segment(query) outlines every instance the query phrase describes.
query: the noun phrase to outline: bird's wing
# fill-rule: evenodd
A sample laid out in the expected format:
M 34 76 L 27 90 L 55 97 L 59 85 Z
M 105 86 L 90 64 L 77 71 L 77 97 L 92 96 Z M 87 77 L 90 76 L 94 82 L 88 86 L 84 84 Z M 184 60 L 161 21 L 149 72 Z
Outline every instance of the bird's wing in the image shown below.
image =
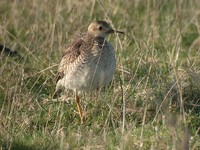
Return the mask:
M 81 52 L 81 49 L 80 51 L 82 44 L 83 46 L 83 41 L 84 43 L 83 39 L 80 39 L 76 41 L 71 44 L 67 49 L 63 56 L 59 66 L 57 75 L 56 79 L 56 83 L 61 79 L 64 77 L 64 70 L 68 69 L 71 64 L 80 56 Z

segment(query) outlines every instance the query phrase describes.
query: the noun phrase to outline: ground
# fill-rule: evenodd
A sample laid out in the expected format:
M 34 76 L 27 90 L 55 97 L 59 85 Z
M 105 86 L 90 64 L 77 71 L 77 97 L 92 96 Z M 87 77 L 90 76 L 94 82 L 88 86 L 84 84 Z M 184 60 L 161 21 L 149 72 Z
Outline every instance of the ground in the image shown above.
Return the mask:
M 31 1 L 23 0 L 0 1 L 0 43 L 17 52 L 16 56 L 1 51 L 0 68 L 0 146 L 2 150 L 11 149 L 15 150 L 56 149 L 162 149 L 190 149 L 195 150 L 200 148 L 199 128 L 200 112 L 200 28 L 200 4 L 198 0 L 151 0 L 127 0 L 123 1 L 97 0 L 82 1 L 78 0 L 53 0 L 45 1 L 35 0 Z M 92 21 L 106 19 L 110 22 L 112 27 L 124 31 L 126 35 L 111 35 L 109 39 L 116 51 L 117 65 L 116 73 L 110 85 L 98 92 L 82 93 L 80 96 L 85 118 L 83 124 L 81 124 L 72 92 L 68 91 L 58 100 L 53 100 L 52 96 L 55 89 L 55 80 L 58 66 L 65 48 L 72 40 L 81 34 L 86 32 L 87 27 Z

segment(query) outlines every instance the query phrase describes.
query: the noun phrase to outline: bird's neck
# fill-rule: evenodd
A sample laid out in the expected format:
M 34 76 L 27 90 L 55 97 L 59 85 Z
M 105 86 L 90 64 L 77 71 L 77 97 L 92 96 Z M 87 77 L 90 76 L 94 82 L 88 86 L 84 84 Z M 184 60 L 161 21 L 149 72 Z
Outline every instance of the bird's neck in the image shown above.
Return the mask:
M 85 38 L 86 40 L 91 41 L 95 41 L 93 40 L 100 41 L 105 41 L 105 37 L 101 37 L 97 36 L 97 37 L 94 36 L 89 33 L 86 33 Z
M 108 43 L 106 43 L 106 38 L 102 37 L 95 37 L 93 40 L 93 45 L 97 45 L 102 48 L 104 46 Z
M 95 53 L 99 53 L 99 49 L 100 50 L 107 45 L 107 42 L 105 37 L 95 37 L 88 34 L 86 34 L 85 37 L 82 38 L 83 42 L 84 40 L 83 45 L 85 45 L 85 47 L 90 47 L 86 49 L 91 50 L 92 50 L 94 54 Z M 92 47 L 96 47 L 97 48 L 92 48 Z

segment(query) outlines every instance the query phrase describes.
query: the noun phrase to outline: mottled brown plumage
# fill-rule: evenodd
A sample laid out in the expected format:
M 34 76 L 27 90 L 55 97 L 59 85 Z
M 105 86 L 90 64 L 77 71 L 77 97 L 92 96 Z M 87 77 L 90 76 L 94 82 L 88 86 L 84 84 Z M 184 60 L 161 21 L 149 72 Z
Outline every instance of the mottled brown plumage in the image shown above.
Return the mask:
M 73 44 L 68 48 L 67 49 L 63 56 L 61 63 L 59 67 L 56 79 L 56 83 L 61 79 L 64 77 L 64 70 L 65 66 L 64 68 L 65 65 L 73 63 L 79 56 L 80 54 L 80 48 L 82 45 L 83 41 L 84 40 L 80 39 L 77 41 L 73 42 Z
M 122 33 L 124 32 L 118 31 L 112 29 L 107 22 L 103 21 L 98 21 L 90 24 L 87 32 L 85 36 L 74 41 L 67 49 L 60 63 L 58 70 L 58 74 L 56 80 L 57 84 L 56 85 L 56 91 L 54 95 L 54 98 L 60 95 L 63 89 L 70 89 L 75 91 L 76 95 L 75 96 L 79 112 L 81 118 L 82 120 L 82 113 L 77 92 L 85 91 L 85 92 L 100 88 L 108 84 L 112 79 L 116 66 L 116 62 L 115 57 L 114 50 L 112 46 L 106 39 L 108 35 L 115 32 Z

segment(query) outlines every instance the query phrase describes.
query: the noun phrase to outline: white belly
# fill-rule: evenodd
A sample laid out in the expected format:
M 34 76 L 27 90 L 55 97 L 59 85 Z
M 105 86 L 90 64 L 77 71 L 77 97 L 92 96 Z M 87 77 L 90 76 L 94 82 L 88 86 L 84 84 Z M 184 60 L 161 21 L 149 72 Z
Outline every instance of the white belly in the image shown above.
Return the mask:
M 114 51 L 112 47 L 107 50 L 108 51 L 103 51 L 100 57 L 99 59 L 99 57 L 95 59 L 89 63 L 84 64 L 75 66 L 78 67 L 73 71 L 70 73 L 66 73 L 66 74 L 62 80 L 60 81 L 62 85 L 63 86 L 67 89 L 69 89 L 81 91 L 89 91 L 97 89 L 107 85 L 112 80 L 116 67 L 116 61 Z M 80 69 L 77 68 L 80 67 Z

